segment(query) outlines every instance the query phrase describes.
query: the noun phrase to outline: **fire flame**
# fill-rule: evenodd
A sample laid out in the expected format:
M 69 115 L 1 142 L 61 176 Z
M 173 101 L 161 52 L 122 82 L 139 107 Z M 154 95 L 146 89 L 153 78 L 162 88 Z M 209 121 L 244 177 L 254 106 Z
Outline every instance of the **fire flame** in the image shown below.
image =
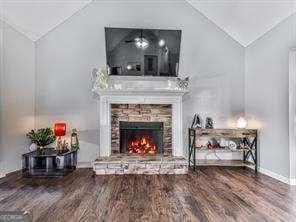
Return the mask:
M 128 145 L 128 151 L 129 153 L 144 154 L 156 154 L 156 146 L 152 140 L 148 135 L 144 134 L 138 138 L 131 140 Z

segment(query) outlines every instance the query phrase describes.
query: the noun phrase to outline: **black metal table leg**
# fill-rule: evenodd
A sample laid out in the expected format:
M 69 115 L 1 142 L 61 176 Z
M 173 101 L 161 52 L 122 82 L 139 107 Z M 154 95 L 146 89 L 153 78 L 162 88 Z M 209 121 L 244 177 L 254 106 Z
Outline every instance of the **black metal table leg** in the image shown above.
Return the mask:
M 196 149 L 195 149 L 195 146 L 193 145 L 193 158 L 195 158 L 193 160 L 194 167 L 193 167 L 194 171 L 196 170 Z M 195 136 L 194 137 L 195 138 Z M 196 144 L 194 143 L 194 144 Z M 194 141 L 195 141 L 195 140 Z
M 188 164 L 190 169 L 192 165 L 192 167 L 195 172 L 196 168 L 196 162 L 195 157 L 196 159 L 195 142 L 195 138 L 196 138 L 195 134 L 195 130 L 189 128 L 188 131 L 188 137 L 189 135 L 188 142 Z
M 256 143 L 254 143 L 255 153 L 255 171 L 257 174 L 258 166 L 258 158 L 257 143 L 257 134 L 254 142 Z
M 191 162 L 190 164 L 191 160 L 191 131 L 189 127 L 188 132 L 188 163 L 189 169 L 191 166 Z

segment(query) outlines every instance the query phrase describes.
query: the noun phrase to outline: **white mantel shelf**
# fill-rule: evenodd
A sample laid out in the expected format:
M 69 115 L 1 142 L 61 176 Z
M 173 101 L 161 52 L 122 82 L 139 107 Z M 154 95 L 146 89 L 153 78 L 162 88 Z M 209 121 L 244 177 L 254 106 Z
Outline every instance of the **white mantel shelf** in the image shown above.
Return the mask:
M 123 90 L 105 89 L 102 89 L 98 90 L 94 90 L 93 92 L 100 96 L 112 96 L 112 95 L 116 96 L 135 95 L 147 95 L 168 96 L 182 96 L 188 93 L 190 91 L 188 90 L 183 90 L 163 89 L 143 89 L 145 90 L 139 89 L 129 89 Z
M 162 89 L 155 88 L 153 89 L 146 88 L 142 89 L 136 89 L 130 90 L 119 90 L 111 89 L 99 90 L 97 89 L 92 91 L 98 95 L 99 99 L 100 121 L 100 148 L 99 153 L 101 157 L 111 156 L 111 104 L 172 104 L 172 152 L 173 156 L 181 157 L 185 157 L 183 144 L 182 119 L 182 101 L 183 95 L 189 92 L 187 90 Z

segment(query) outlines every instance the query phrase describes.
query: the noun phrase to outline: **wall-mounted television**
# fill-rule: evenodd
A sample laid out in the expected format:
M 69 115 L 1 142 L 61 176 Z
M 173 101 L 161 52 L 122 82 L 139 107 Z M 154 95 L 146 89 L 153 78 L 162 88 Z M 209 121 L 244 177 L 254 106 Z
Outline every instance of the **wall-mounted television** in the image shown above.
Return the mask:
M 181 34 L 181 30 L 144 29 L 122 28 L 105 28 L 106 52 L 107 64 L 110 68 L 109 75 L 126 76 L 178 76 L 180 52 Z

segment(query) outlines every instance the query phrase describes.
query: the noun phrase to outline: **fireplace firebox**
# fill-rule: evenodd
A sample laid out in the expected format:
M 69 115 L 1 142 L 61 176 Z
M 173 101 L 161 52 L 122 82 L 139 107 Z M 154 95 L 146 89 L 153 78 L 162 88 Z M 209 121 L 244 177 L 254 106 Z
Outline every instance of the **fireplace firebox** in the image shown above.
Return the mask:
M 163 129 L 164 125 L 163 122 L 133 122 L 119 121 L 120 139 L 120 153 L 141 154 L 163 154 Z

